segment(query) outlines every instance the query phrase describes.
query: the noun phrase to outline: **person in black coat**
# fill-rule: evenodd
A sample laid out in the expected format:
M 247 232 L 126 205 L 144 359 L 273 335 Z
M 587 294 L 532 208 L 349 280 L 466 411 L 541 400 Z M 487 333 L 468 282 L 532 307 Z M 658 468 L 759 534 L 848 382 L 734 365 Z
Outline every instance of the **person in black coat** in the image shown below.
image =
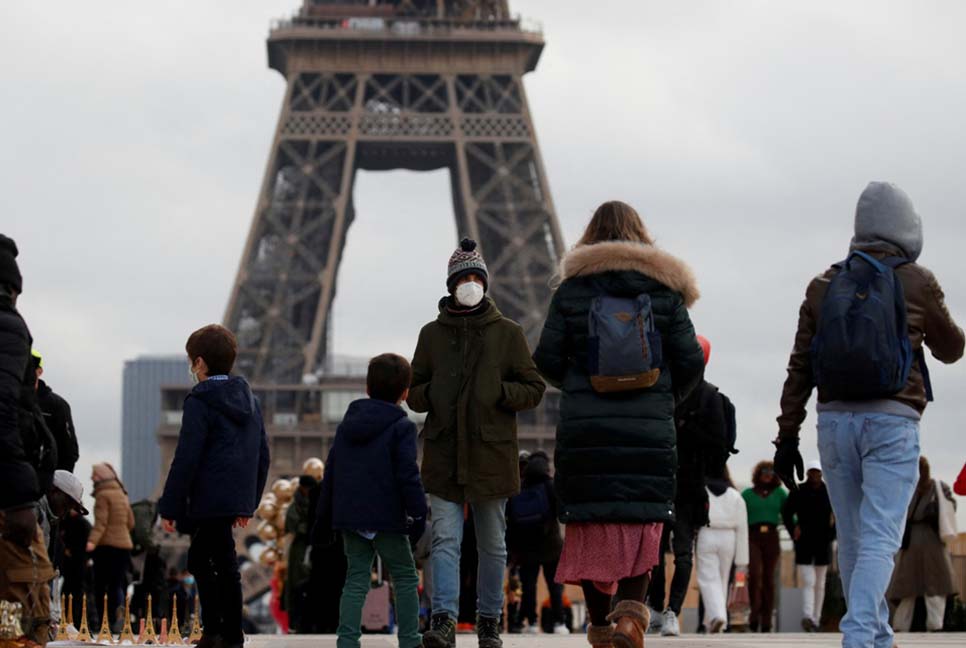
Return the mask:
M 204 633 L 198 645 L 202 648 L 211 648 L 219 641 L 226 648 L 243 645 L 242 591 L 232 528 L 247 526 L 257 506 L 267 479 L 270 462 L 268 442 L 259 404 L 244 378 L 230 375 L 237 352 L 237 342 L 233 333 L 220 325 L 210 325 L 193 332 L 186 345 L 191 375 L 198 383 L 184 401 L 181 431 L 175 453 L 158 506 L 164 530 L 190 532 L 192 536 L 188 557 L 188 568 L 196 578 L 201 604 Z
M 52 434 L 57 446 L 57 469 L 72 472 L 79 457 L 79 449 L 70 406 L 66 400 L 50 388 L 41 378 L 44 372 L 42 355 L 33 350 L 32 357 L 33 365 L 36 377 L 36 385 L 37 401 L 48 428 Z
M 527 620 L 531 633 L 538 628 L 537 580 L 542 567 L 549 591 L 555 632 L 562 634 L 566 630 L 562 598 L 563 586 L 554 582 L 563 542 L 560 526 L 557 520 L 558 504 L 553 489 L 549 458 L 545 452 L 537 451 L 530 456 L 523 474 L 521 494 L 509 500 L 507 513 L 508 525 L 508 546 L 513 548 L 512 560 L 519 565 L 522 593 L 520 620 Z
M 400 648 L 415 648 L 422 645 L 419 629 L 418 576 L 411 548 L 426 528 L 427 504 L 417 462 L 416 427 L 399 404 L 407 397 L 413 372 L 407 360 L 395 354 L 383 354 L 370 360 L 367 375 L 367 392 L 370 397 L 352 402 L 338 428 L 327 459 L 313 537 L 316 542 L 341 530 L 348 568 L 340 606 L 339 645 L 358 645 L 361 629 L 362 611 L 370 585 L 372 563 L 378 553 L 393 579 Z
M 793 537 L 796 563 L 804 591 L 802 627 L 807 632 L 818 631 L 825 595 L 825 585 L 828 566 L 831 561 L 831 545 L 835 537 L 835 530 L 833 513 L 826 485 L 823 481 L 821 463 L 814 461 L 808 465 L 806 482 L 789 494 L 782 511 L 784 525 Z

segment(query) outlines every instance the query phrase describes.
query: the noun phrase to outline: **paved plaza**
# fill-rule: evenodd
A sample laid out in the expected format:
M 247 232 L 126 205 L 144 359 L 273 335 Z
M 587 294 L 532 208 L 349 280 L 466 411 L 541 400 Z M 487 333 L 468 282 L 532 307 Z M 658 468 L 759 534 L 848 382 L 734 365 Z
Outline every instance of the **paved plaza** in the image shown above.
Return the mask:
M 747 646 L 802 648 L 838 648 L 841 644 L 841 634 L 793 634 L 789 633 L 768 635 L 728 634 L 711 637 L 704 635 L 688 635 L 676 638 L 647 637 L 645 645 L 651 648 L 741 648 Z M 247 643 L 252 648 L 334 648 L 336 644 L 335 636 L 312 636 L 296 635 L 282 636 L 259 635 L 250 637 Z M 589 645 L 581 634 L 564 637 L 545 635 L 529 636 L 511 635 L 503 637 L 505 648 L 536 648 L 546 646 L 558 648 L 583 648 Z M 903 634 L 897 636 L 897 647 L 902 648 L 966 647 L 966 634 L 940 633 L 936 634 Z M 363 648 L 384 648 L 397 646 L 396 637 L 389 635 L 366 635 L 362 642 Z M 477 643 L 474 635 L 459 635 L 457 648 L 476 648 Z

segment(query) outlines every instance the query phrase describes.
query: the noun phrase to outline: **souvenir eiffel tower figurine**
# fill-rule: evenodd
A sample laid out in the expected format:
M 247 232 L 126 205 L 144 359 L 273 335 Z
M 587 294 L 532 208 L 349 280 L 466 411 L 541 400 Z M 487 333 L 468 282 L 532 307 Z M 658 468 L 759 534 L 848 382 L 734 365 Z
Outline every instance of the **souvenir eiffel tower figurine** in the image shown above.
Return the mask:
M 24 632 L 22 628 L 22 622 L 23 608 L 22 604 L 9 601 L 0 601 L 0 644 L 5 645 L 18 645 L 18 639 L 24 638 Z
M 114 640 L 108 620 L 108 596 L 105 592 L 104 597 L 104 603 L 101 626 L 96 641 L 99 644 L 103 643 L 107 645 L 113 645 Z
M 177 612 L 177 598 L 173 594 L 172 599 L 172 614 L 170 627 L 168 628 L 167 645 L 183 645 L 184 641 L 179 626 Z
M 92 643 L 92 638 L 90 634 L 87 615 L 87 597 L 85 596 L 82 600 L 81 623 L 78 636 L 77 636 L 76 641 L 84 643 Z M 104 614 L 107 615 L 107 610 L 105 606 Z
M 67 608 L 66 599 L 65 595 L 61 594 L 60 609 L 60 619 L 54 641 L 68 641 L 67 628 L 69 616 L 69 612 Z
M 65 629 L 65 633 L 70 641 L 74 641 L 78 635 L 78 631 L 74 624 L 73 603 L 73 594 L 68 594 L 67 615 L 67 623 Z
M 159 637 L 159 643 L 162 645 L 168 645 L 168 632 L 167 619 L 162 617 L 161 623 L 161 627 Z
M 189 643 L 194 644 L 198 643 L 202 637 L 202 630 L 200 618 L 200 597 L 196 594 L 194 602 L 193 620 L 191 629 L 188 640 Z
M 156 645 L 159 643 L 153 622 L 152 609 L 152 596 L 149 594 L 147 598 L 147 605 L 146 620 L 142 619 L 140 635 L 138 639 L 138 644 L 143 645 Z
M 133 632 L 131 616 L 130 615 L 130 596 L 127 596 L 125 600 L 124 617 L 124 625 L 118 639 L 118 644 L 133 644 L 137 642 Z

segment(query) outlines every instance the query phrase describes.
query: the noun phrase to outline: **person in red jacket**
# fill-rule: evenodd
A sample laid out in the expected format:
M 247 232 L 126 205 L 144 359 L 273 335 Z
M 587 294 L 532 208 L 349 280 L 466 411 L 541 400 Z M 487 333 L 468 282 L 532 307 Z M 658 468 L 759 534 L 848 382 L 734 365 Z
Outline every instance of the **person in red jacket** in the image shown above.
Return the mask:
M 954 492 L 959 495 L 966 496 L 966 466 L 965 464 L 954 485 Z

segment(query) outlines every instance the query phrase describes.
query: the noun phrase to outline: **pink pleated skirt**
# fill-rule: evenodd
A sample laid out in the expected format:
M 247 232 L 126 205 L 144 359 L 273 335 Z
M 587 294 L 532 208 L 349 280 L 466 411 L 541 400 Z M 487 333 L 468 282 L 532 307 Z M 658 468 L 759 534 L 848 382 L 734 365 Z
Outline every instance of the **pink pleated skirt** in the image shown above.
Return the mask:
M 566 525 L 564 544 L 556 576 L 557 583 L 581 585 L 583 581 L 592 581 L 599 591 L 613 595 L 617 593 L 618 581 L 650 572 L 658 564 L 663 522 L 642 524 L 628 523 L 576 523 Z

